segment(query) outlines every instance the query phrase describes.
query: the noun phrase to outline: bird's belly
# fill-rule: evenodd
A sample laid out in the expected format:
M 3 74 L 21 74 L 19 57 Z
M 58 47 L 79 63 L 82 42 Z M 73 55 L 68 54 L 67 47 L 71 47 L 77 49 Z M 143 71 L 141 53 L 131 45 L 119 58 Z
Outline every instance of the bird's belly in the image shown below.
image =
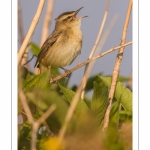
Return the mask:
M 62 44 L 57 44 L 57 48 L 56 45 L 54 50 L 53 46 L 48 52 L 45 58 L 47 64 L 50 65 L 58 67 L 63 67 L 68 65 L 72 63 L 72 62 L 77 56 L 80 52 L 82 43 L 78 41 L 74 42 L 69 41 L 72 43 L 70 44 L 69 45 L 67 41 L 65 44 L 65 42 Z

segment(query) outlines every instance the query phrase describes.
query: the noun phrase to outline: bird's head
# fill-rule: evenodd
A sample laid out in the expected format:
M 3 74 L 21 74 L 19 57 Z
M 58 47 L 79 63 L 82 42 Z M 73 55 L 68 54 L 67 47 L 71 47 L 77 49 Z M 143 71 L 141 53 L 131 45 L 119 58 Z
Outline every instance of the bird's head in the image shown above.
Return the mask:
M 61 14 L 55 19 L 56 21 L 56 28 L 57 26 L 68 27 L 72 27 L 77 26 L 75 27 L 80 27 L 82 18 L 88 17 L 89 16 L 85 16 L 77 17 L 78 12 L 84 7 L 81 7 L 81 8 L 75 11 L 65 12 Z

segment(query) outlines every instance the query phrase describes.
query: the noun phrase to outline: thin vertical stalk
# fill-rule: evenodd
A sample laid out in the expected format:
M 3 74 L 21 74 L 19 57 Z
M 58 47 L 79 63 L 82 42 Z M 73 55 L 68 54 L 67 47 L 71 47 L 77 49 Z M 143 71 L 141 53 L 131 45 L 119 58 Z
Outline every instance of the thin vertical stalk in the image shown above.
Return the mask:
M 99 30 L 97 38 L 91 52 L 88 59 L 91 59 L 93 57 L 97 47 L 99 41 L 104 27 L 107 17 L 108 13 L 109 6 L 110 0 L 107 0 L 106 7 L 103 19 L 101 26 Z M 82 84 L 84 84 L 82 93 L 81 94 L 81 99 L 85 98 L 84 97 L 85 91 L 84 89 L 86 85 L 87 79 L 86 75 L 85 77 L 85 71 L 84 74 L 85 82 Z M 90 64 L 89 64 L 85 66 L 85 70 L 88 69 L 88 68 Z
M 53 7 L 54 3 L 54 0 L 48 0 L 48 2 L 45 16 L 43 26 L 42 34 L 41 39 L 40 46 L 42 46 L 42 45 L 48 36 L 48 32 L 50 27 L 52 16 Z
M 33 19 L 27 34 L 19 50 L 18 55 L 18 65 L 19 65 L 22 59 L 24 53 L 30 40 L 32 36 L 36 26 L 39 20 L 41 13 L 42 12 L 45 1 L 46 0 L 40 0 L 38 8 L 36 13 Z
M 20 39 L 19 41 L 21 46 L 22 42 L 23 44 L 24 37 L 23 28 L 22 21 L 22 17 L 21 8 L 20 1 L 18 1 L 18 27 Z
M 36 143 L 37 133 L 40 125 L 44 122 L 45 122 L 45 121 L 53 112 L 56 108 L 56 105 L 54 104 L 52 105 L 51 105 L 49 109 L 36 121 L 35 120 L 32 124 L 32 133 L 31 146 L 31 150 L 35 150 L 36 148 Z
M 20 46 L 23 42 L 24 38 L 23 28 L 22 19 L 22 15 L 20 1 L 18 1 L 18 31 L 20 39 L 19 37 Z M 30 49 L 27 48 L 23 56 L 21 63 L 21 65 L 25 64 L 28 60 L 28 50 Z M 29 71 L 29 64 L 27 64 L 27 67 Z
M 83 89 L 83 85 L 85 78 L 83 78 L 76 92 L 75 96 L 74 96 L 72 101 L 68 110 L 65 118 L 65 122 L 61 129 L 60 129 L 58 137 L 58 144 L 61 143 L 64 137 L 66 132 L 67 126 L 73 114 L 75 109 L 80 97 L 82 89 Z M 87 70 L 85 73 L 86 76 L 87 72 Z
M 109 97 L 109 104 L 105 114 L 103 127 L 102 129 L 104 132 L 107 128 L 109 123 L 109 117 L 112 104 L 112 102 L 114 95 L 115 90 L 117 81 L 119 74 L 121 62 L 123 57 L 124 47 L 121 47 L 118 52 L 118 54 L 116 60 L 115 65 L 112 76 L 112 81 L 109 94 L 108 99 Z M 122 40 L 120 45 L 123 45 L 126 41 L 126 37 L 128 26 L 129 21 L 131 13 L 132 7 L 132 0 L 130 0 L 129 3 L 127 12 L 124 25 L 122 35 Z

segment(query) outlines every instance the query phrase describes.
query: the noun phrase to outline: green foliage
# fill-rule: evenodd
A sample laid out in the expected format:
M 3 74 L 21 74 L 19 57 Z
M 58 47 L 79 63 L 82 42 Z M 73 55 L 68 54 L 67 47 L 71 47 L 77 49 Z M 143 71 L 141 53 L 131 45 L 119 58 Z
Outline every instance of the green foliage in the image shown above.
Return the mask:
M 88 91 L 93 90 L 93 82 L 96 81 L 97 77 L 97 75 L 93 75 L 95 76 L 91 76 L 87 81 L 86 88 L 85 86 L 85 91 Z M 99 73 L 99 75 L 100 75 L 100 74 Z
M 115 92 L 115 97 L 118 101 L 119 100 L 121 99 L 121 103 L 125 110 L 133 111 L 132 110 L 132 92 L 127 88 L 119 81 L 117 81 L 117 84 Z M 102 80 L 102 81 L 110 90 L 111 82 L 111 77 L 105 77 L 99 76 L 100 80 Z
M 107 88 L 102 82 L 98 83 L 95 81 L 94 84 L 94 90 L 91 102 L 91 111 L 94 112 L 94 113 L 98 126 L 101 126 L 102 124 L 102 123 L 105 113 L 106 110 L 108 105 L 108 90 Z
M 61 95 L 57 92 L 52 90 L 48 90 L 34 89 L 34 90 L 27 92 L 26 93 L 27 98 L 36 105 L 38 109 L 42 110 L 44 113 L 51 105 L 55 104 L 56 106 L 56 110 L 48 117 L 47 121 L 49 125 L 49 126 L 53 133 L 57 133 L 60 128 L 64 122 L 64 119 L 65 117 L 69 106 L 65 100 L 64 100 L 62 95 Z
M 129 77 L 119 76 L 118 79 L 118 81 L 123 82 L 125 82 L 129 80 Z M 104 77 L 107 77 L 111 78 L 111 75 L 107 76 Z
M 26 150 L 30 149 L 30 144 L 31 136 L 32 132 L 31 134 L 32 128 L 32 126 L 27 120 L 21 127 L 19 140 L 18 145 L 18 149 L 21 150 L 21 149 Z
M 119 114 L 120 110 L 119 112 L 120 101 L 116 101 L 113 105 L 110 113 L 110 121 L 109 126 L 111 126 L 117 129 L 118 129 L 119 121 Z
M 80 149 L 91 149 L 88 145 L 94 140 L 94 144 L 103 143 L 99 145 L 99 149 L 104 149 L 114 150 L 112 149 L 121 150 L 119 149 L 125 150 L 125 144 L 122 140 L 122 135 L 118 132 L 123 122 L 130 121 L 128 122 L 132 123 L 132 92 L 127 88 L 118 80 L 117 85 L 115 92 L 115 96 L 113 100 L 113 104 L 111 109 L 109 127 L 106 133 L 101 133 L 101 129 L 103 122 L 104 116 L 109 102 L 108 100 L 108 96 L 111 83 L 111 77 L 97 76 L 92 76 L 87 82 L 87 86 L 85 92 L 87 94 L 88 91 L 93 90 L 92 98 L 90 98 L 86 95 L 85 96 L 84 100 L 80 99 L 77 104 L 73 117 L 68 127 L 67 136 L 68 137 L 67 141 L 68 147 L 70 144 L 71 149 L 76 145 L 72 146 L 73 142 L 68 142 L 73 140 L 75 143 L 79 143 L 84 139 L 87 146 L 88 147 L 84 148 L 83 144 L 80 145 Z M 22 86 L 32 113 L 33 118 L 37 120 L 42 114 L 48 110 L 48 108 L 54 104 L 56 105 L 56 110 L 48 117 L 46 121 L 48 126 L 53 134 L 57 135 L 64 122 L 68 109 L 75 95 L 75 92 L 69 88 L 61 85 L 66 81 L 63 79 L 57 84 L 50 84 L 50 70 L 44 73 L 39 75 L 35 75 L 27 70 L 26 68 L 22 68 Z M 32 132 L 32 126 L 27 120 L 20 128 L 19 132 L 19 136 L 18 149 L 22 150 L 30 149 L 30 145 Z M 49 138 L 47 129 L 41 133 L 37 133 L 36 148 L 37 150 L 42 148 L 47 150 L 47 146 L 43 145 L 48 145 L 53 148 L 53 144 L 57 145 L 57 136 L 53 139 Z M 55 75 L 59 74 L 58 68 L 52 68 L 52 71 Z M 124 82 L 127 78 L 122 77 L 118 79 Z M 22 109 L 19 102 L 19 114 Z M 130 128 L 128 132 L 131 132 Z
M 32 42 L 30 44 L 30 49 L 32 53 L 36 56 L 38 56 L 38 55 L 40 51 L 40 50 L 39 46 Z
M 120 136 L 119 138 L 120 135 L 118 131 L 119 130 L 117 130 L 111 126 L 110 126 L 106 132 L 106 134 L 104 140 L 105 149 L 108 150 L 125 150 L 125 145 L 123 144 L 124 142 L 120 140 Z
M 32 75 L 28 74 L 26 78 L 27 79 L 23 81 L 23 90 L 26 90 L 24 91 L 34 88 L 45 88 L 45 89 L 49 87 L 50 75 L 50 71 L 46 71 L 48 72 L 44 72 L 43 74 L 36 75 Z
M 119 115 L 121 121 L 127 121 L 125 120 L 132 121 L 132 111 L 122 110 L 120 110 Z
M 33 116 L 36 120 L 40 118 L 40 117 L 51 105 L 55 104 L 56 106 L 56 108 L 54 112 L 48 117 L 46 121 L 52 133 L 57 134 L 58 134 L 59 131 L 61 126 L 63 125 L 66 114 L 69 106 L 67 102 L 64 99 L 62 95 L 61 95 L 56 91 L 51 90 L 47 89 L 34 88 L 34 89 L 25 92 L 27 98 L 30 103 L 29 102 L 29 107 L 32 102 L 36 107 L 36 112 L 35 112 L 32 114 Z M 31 129 L 32 125 L 28 123 L 28 121 L 22 125 L 22 129 L 20 133 L 20 137 L 19 144 L 20 149 L 24 147 L 24 149 L 30 149 L 30 145 L 31 139 L 32 130 Z M 37 139 L 37 147 L 38 149 L 38 144 L 41 144 L 38 142 L 43 142 L 43 139 L 47 138 L 45 136 L 41 136 L 38 134 L 39 139 Z M 42 135 L 44 134 L 43 132 Z
M 64 95 L 66 99 L 70 104 L 75 94 L 75 92 L 69 89 L 64 87 L 59 83 L 58 84 Z M 77 112 L 81 112 L 89 110 L 88 109 L 88 107 L 84 100 L 80 99 L 78 102 L 78 103 L 75 110 Z

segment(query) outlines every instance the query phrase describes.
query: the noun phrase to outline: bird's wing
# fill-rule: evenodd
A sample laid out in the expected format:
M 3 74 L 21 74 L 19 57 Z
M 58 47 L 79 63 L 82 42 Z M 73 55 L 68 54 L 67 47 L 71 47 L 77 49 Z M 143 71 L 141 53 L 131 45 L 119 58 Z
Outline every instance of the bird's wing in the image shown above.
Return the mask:
M 38 57 L 34 67 L 36 67 L 39 61 L 40 62 L 41 61 L 44 56 L 45 56 L 49 49 L 58 39 L 61 35 L 62 33 L 62 31 L 60 31 L 54 30 L 52 33 L 47 39 L 42 46 L 41 49 L 40 54 L 39 52 Z

